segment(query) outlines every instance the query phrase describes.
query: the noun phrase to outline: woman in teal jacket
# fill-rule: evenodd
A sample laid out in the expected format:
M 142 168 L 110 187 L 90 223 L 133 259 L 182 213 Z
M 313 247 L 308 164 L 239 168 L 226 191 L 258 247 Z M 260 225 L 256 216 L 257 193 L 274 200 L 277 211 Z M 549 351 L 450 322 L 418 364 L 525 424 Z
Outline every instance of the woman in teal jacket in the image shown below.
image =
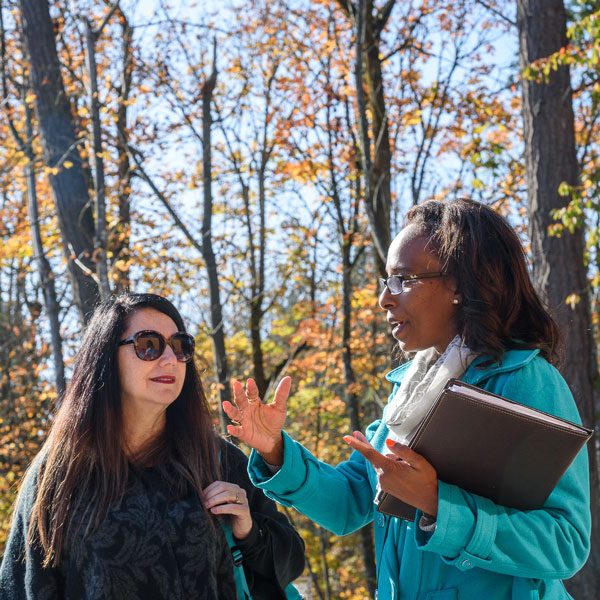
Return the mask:
M 556 368 L 559 332 L 531 285 L 520 240 L 504 219 L 485 205 L 464 199 L 449 201 L 429 201 L 410 210 L 403 229 L 391 244 L 379 302 L 402 352 L 415 353 L 413 359 L 386 375 L 394 388 L 382 417 L 368 428 L 364 437 L 359 431 L 343 439 L 355 449 L 350 459 L 334 467 L 319 461 L 282 431 L 291 381 L 284 377 L 271 404 L 262 404 L 253 380 L 248 380 L 245 391 L 239 383 L 234 384 L 236 404 L 224 403 L 227 414 L 239 423 L 228 430 L 255 448 L 248 468 L 252 481 L 280 503 L 294 507 L 324 527 L 343 536 L 374 520 L 378 578 L 378 599 L 431 600 L 550 600 L 570 598 L 561 581 L 574 575 L 587 559 L 591 526 L 587 456 L 581 452 L 539 510 L 523 511 L 505 507 L 437 479 L 433 466 L 406 445 L 446 381 L 452 377 L 577 423 L 580 418 L 568 387 Z M 374 499 L 379 489 L 390 493 L 418 508 L 415 523 L 377 513 Z

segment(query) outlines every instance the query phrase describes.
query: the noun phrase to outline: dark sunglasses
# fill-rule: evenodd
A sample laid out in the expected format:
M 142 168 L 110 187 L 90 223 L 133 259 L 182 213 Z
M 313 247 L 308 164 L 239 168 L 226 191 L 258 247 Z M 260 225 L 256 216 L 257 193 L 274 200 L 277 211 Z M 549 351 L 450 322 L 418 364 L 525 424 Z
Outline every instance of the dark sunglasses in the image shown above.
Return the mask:
M 183 362 L 187 362 L 193 359 L 195 343 L 194 339 L 190 334 L 183 332 L 177 332 L 167 339 L 159 332 L 151 330 L 143 330 L 137 332 L 132 336 L 119 342 L 118 346 L 129 344 L 133 344 L 137 357 L 145 361 L 153 361 L 158 359 L 166 349 L 166 345 L 170 346 L 178 361 Z

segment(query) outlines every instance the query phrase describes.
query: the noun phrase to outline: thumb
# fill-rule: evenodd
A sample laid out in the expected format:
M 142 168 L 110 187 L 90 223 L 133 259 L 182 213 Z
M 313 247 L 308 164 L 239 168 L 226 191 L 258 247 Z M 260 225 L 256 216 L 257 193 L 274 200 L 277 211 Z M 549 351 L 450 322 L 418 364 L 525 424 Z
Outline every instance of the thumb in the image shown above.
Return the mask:
M 292 379 L 288 375 L 279 382 L 274 395 L 274 399 L 273 403 L 279 406 L 285 408 L 286 402 L 290 392 Z

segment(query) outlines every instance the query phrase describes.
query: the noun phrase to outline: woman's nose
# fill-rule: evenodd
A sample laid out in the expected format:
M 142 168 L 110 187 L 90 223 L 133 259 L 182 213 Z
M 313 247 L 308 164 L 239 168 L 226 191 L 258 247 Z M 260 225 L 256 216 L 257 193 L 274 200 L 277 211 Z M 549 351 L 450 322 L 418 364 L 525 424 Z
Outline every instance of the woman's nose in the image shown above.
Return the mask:
M 177 362 L 176 356 L 172 348 L 168 343 L 167 343 L 164 351 L 160 358 L 160 362 L 163 364 L 172 364 Z
M 386 284 L 380 294 L 378 301 L 379 305 L 382 310 L 388 310 L 395 306 L 396 302 L 395 298 L 389 291 L 389 290 Z

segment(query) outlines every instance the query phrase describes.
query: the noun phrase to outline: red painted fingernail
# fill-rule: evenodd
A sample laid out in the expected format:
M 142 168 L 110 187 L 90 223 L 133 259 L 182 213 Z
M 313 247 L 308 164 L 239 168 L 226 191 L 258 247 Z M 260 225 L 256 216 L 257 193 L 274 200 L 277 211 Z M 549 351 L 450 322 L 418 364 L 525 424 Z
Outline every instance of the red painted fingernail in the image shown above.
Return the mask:
M 388 438 L 388 439 L 385 440 L 386 446 L 391 448 L 392 447 L 397 443 L 393 440 Z
M 351 440 L 352 442 L 352 437 L 350 435 L 346 435 L 342 438 L 346 443 L 350 443 Z

